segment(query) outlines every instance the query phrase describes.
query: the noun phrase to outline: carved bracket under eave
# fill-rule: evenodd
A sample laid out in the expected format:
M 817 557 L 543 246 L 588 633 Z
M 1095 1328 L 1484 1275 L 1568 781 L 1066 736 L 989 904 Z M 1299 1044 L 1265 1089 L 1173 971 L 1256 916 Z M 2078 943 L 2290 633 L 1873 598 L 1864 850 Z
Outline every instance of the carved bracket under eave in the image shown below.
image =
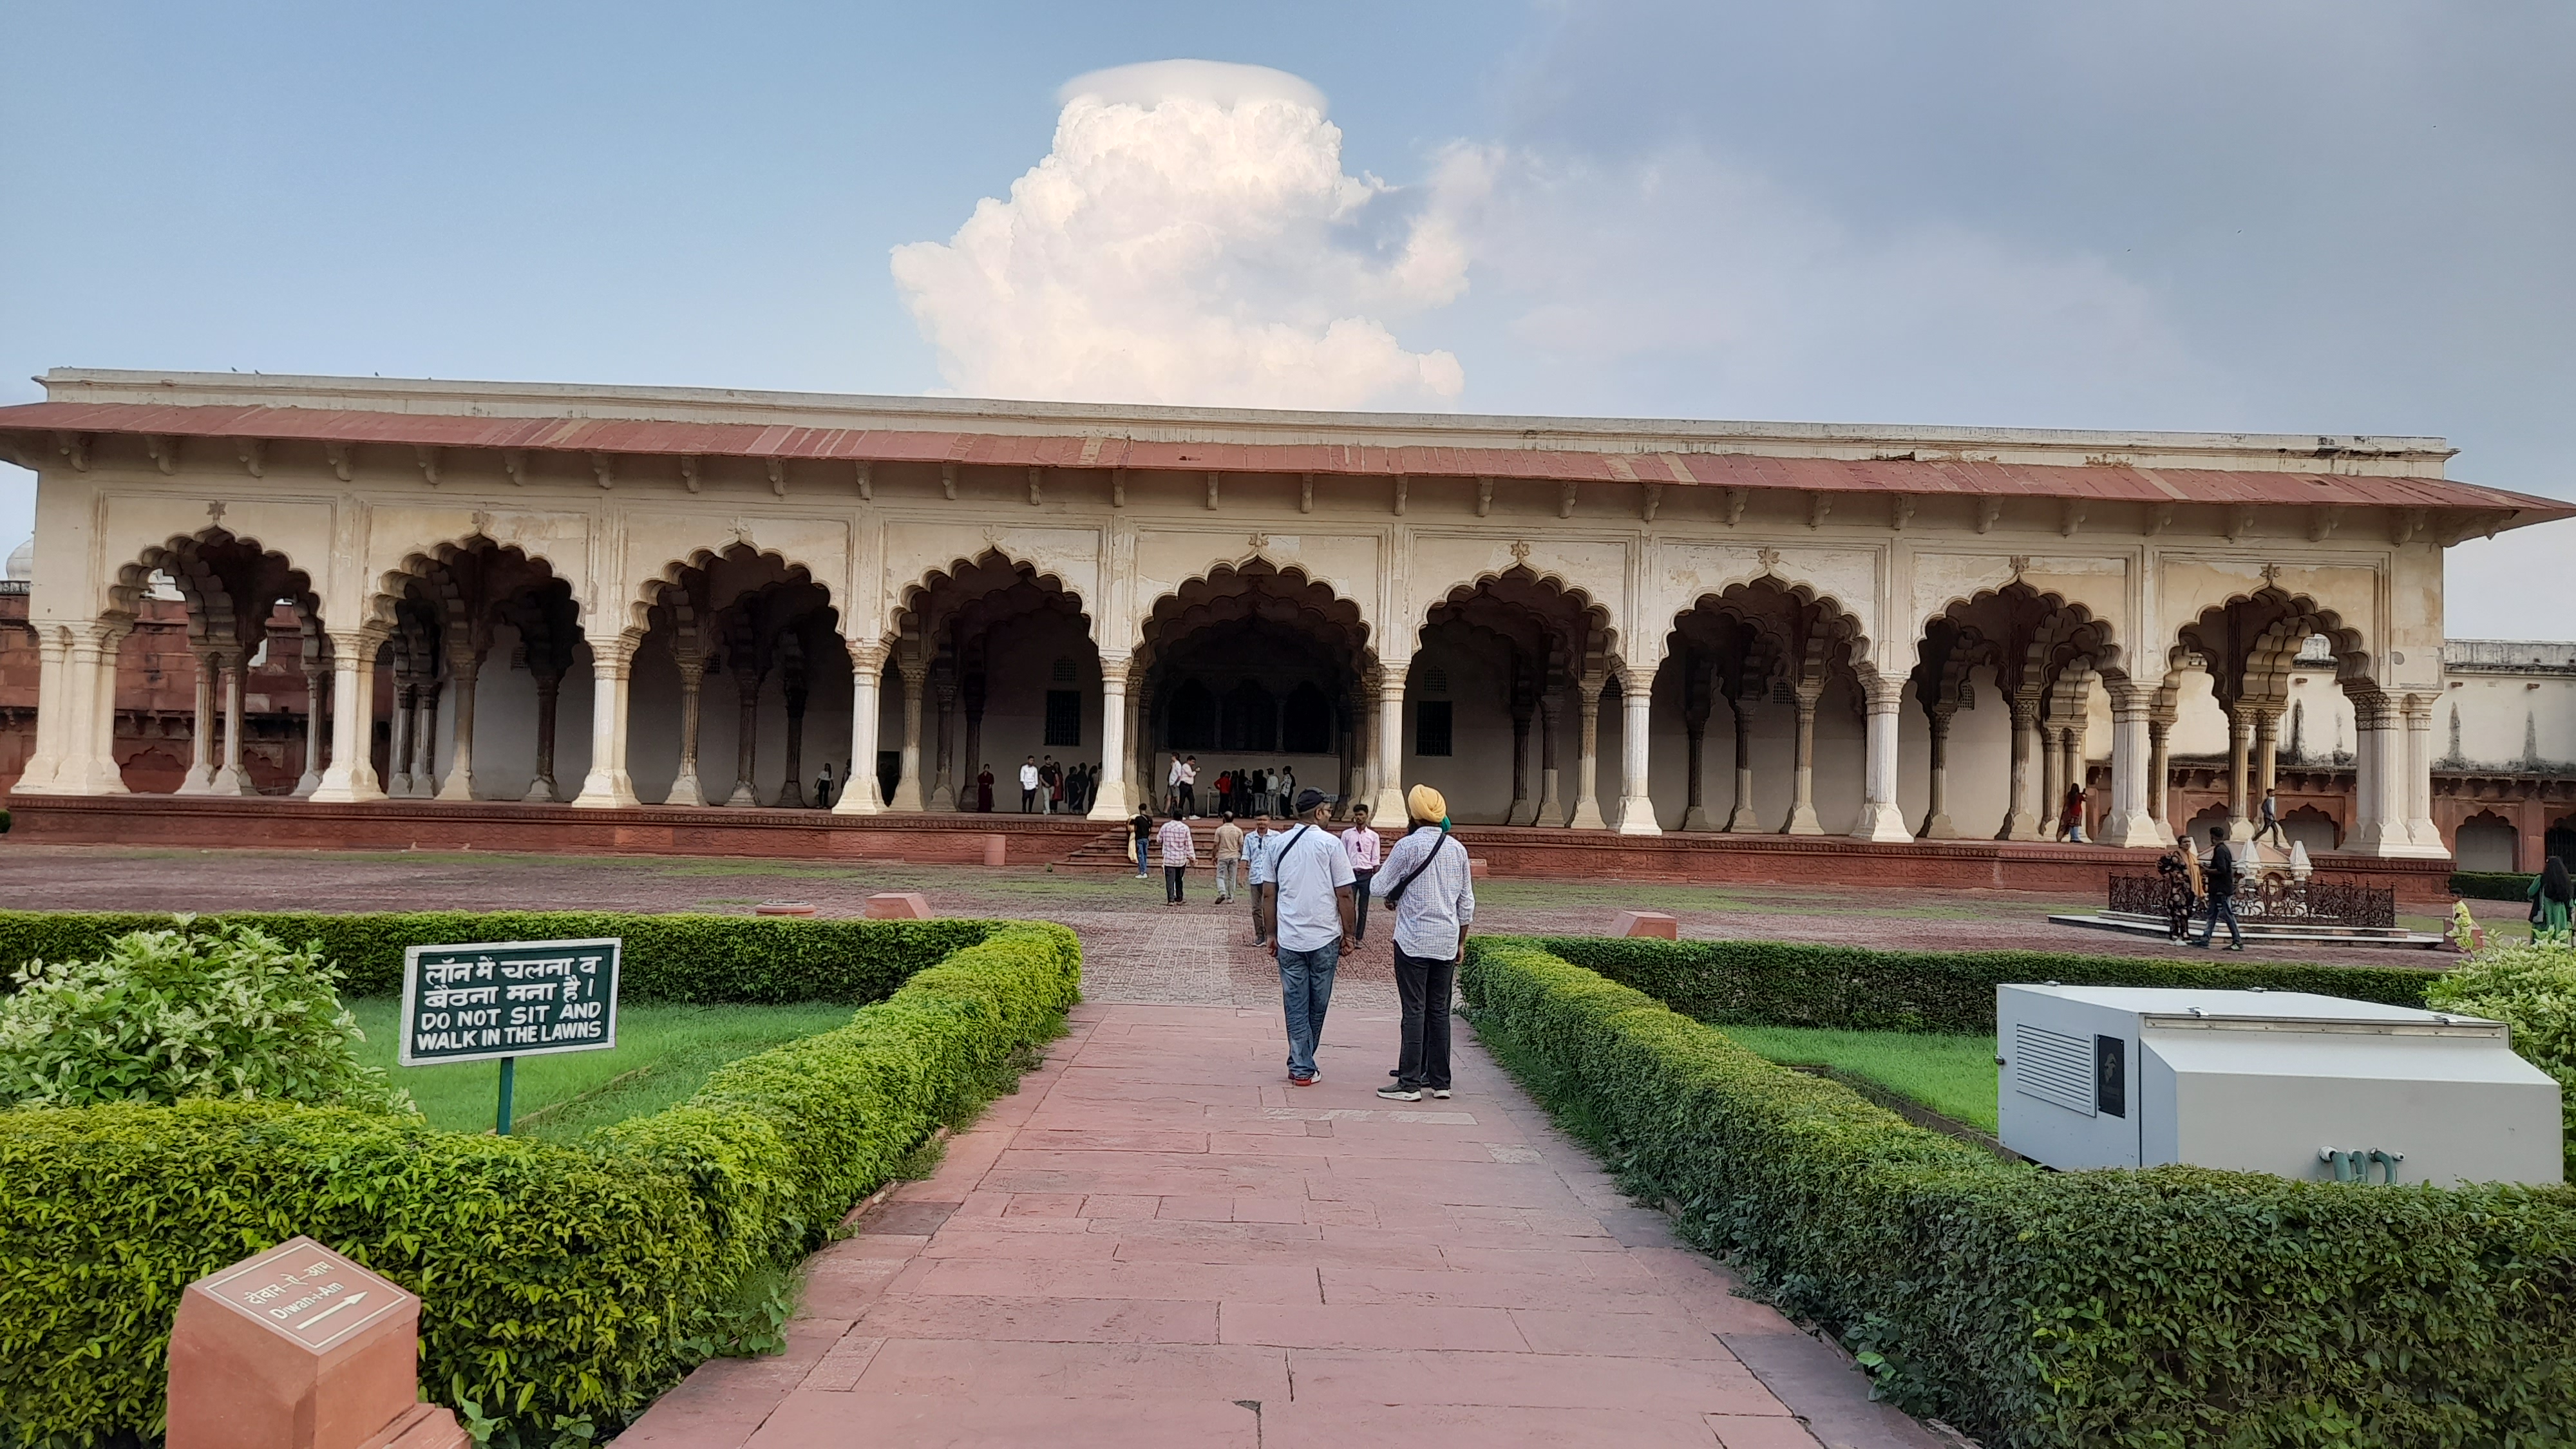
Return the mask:
M 324 450 L 326 461 L 336 477 L 344 483 L 354 481 L 354 459 L 351 445 L 344 443 L 324 443 Z

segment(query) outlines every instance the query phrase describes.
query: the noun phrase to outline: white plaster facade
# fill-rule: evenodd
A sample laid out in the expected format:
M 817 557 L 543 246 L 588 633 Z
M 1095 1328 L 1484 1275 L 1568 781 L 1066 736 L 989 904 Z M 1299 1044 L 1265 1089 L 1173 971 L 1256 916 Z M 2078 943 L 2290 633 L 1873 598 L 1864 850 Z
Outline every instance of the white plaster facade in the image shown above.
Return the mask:
M 201 719 L 226 708 L 228 591 L 275 592 L 308 620 L 308 668 L 333 723 L 303 794 L 347 802 L 404 792 L 619 808 L 672 795 L 697 720 L 693 802 L 804 803 L 781 758 L 861 769 L 839 812 L 971 808 L 976 766 L 992 762 L 1002 809 L 1022 755 L 1100 764 L 1104 822 L 1155 795 L 1177 726 L 1202 769 L 1271 764 L 1397 815 L 1404 782 L 1439 784 L 1460 819 L 1604 828 L 2037 838 L 2088 760 L 2110 762 L 2109 843 L 2160 845 L 2167 751 L 2230 748 L 2255 798 L 2292 713 L 2332 715 L 2362 781 L 2350 850 L 2382 855 L 2442 854 L 2428 801 L 2442 673 L 2442 548 L 2461 537 L 2565 515 L 2559 505 L 2443 480 L 2440 441 L 1269 413 L 650 389 L 55 371 L 44 403 L 0 410 L 0 447 L 40 474 L 33 623 L 43 655 L 38 741 L 21 794 L 119 792 L 98 699 L 144 581 L 166 570 L 206 618 Z M 1048 690 L 1079 693 L 1078 744 L 1045 745 Z M 538 697 L 554 689 L 553 792 L 538 777 Z M 370 738 L 378 690 L 402 691 L 391 731 L 429 756 Z M 1446 707 L 1451 753 L 1423 755 L 1425 706 Z M 743 720 L 758 732 L 749 790 L 735 776 Z M 2317 635 L 2332 652 L 2322 675 L 2290 661 Z M 881 751 L 902 763 L 890 798 L 873 785 Z

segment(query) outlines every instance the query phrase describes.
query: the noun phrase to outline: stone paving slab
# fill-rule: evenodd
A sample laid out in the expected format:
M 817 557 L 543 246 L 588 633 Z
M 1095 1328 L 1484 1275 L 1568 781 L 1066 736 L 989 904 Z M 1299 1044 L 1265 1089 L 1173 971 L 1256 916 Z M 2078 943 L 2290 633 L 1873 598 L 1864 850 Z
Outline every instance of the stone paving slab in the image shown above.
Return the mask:
M 626 1432 L 638 1449 L 904 1449 L 908 1446 L 1285 1445 L 1381 1436 L 1416 1445 L 1695 1446 L 1699 1449 L 1925 1448 L 1941 1441 L 1876 1404 L 1839 1354 L 1732 1289 L 1724 1268 L 1676 1243 L 1660 1215 L 1632 1207 L 1588 1155 L 1554 1130 L 1462 1032 L 1454 1099 L 1412 1106 L 1374 1097 L 1394 1052 L 1394 1020 L 1382 1012 L 1334 1013 L 1315 1088 L 1287 1088 L 1275 1010 L 1091 1003 L 1020 1090 L 955 1139 L 933 1177 L 905 1185 L 813 1261 L 785 1355 L 706 1364 Z

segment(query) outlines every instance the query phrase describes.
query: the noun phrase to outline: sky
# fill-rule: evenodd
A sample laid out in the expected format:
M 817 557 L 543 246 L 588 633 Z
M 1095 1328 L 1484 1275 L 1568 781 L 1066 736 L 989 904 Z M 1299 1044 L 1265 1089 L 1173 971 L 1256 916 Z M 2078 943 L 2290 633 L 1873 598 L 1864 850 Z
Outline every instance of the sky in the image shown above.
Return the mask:
M 2455 478 L 2576 497 L 2563 431 L 2576 379 L 2576 7 L 2550 0 L 2477 4 L 1823 0 L 1792 6 L 1723 3 L 1025 4 L 63 4 L 0 0 L 0 198 L 0 402 L 33 400 L 48 366 L 297 372 L 1514 413 L 2447 436 Z M 2576 638 L 2575 522 L 2452 551 L 2448 627 L 2455 637 Z M 0 464 L 0 549 L 28 533 L 33 477 Z

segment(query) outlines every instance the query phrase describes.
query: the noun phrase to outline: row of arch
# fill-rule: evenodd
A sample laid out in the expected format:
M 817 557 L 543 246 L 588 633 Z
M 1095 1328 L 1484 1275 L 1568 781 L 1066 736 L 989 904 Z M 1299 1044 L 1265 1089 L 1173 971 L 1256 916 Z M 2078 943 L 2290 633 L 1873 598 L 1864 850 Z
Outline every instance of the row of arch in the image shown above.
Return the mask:
M 569 587 L 542 558 L 479 534 L 415 552 L 380 579 L 356 628 L 325 620 L 308 575 L 281 554 L 215 526 L 144 551 L 121 570 L 95 628 L 46 639 L 46 715 L 23 789 L 85 793 L 114 788 L 100 754 L 96 672 L 153 587 L 176 589 L 198 668 L 197 715 L 183 791 L 242 794 L 243 680 L 253 660 L 291 647 L 310 685 L 309 718 L 334 715 L 334 738 L 309 728 L 299 793 L 330 801 L 395 796 L 490 798 L 491 780 L 477 777 L 477 699 L 497 658 L 533 702 L 523 798 L 601 806 L 636 803 L 626 759 L 631 684 L 638 669 L 676 696 L 676 762 L 661 793 L 671 803 L 926 810 L 980 806 L 986 709 L 1029 668 L 1012 641 L 1033 631 L 1065 641 L 1047 682 L 1082 696 L 1093 723 L 1063 731 L 1114 783 L 1096 807 L 1104 819 L 1157 794 L 1158 760 L 1178 752 L 1338 756 L 1331 794 L 1387 804 L 1402 769 L 1409 688 L 1421 765 L 1430 674 L 1416 663 L 1445 654 L 1472 662 L 1510 725 L 1508 823 L 1658 830 L 1651 784 L 1658 688 L 1686 743 L 1684 829 L 1825 833 L 1817 796 L 1818 714 L 1835 695 L 1861 724 L 1857 834 L 1880 838 L 2045 835 L 2062 795 L 2091 779 L 2086 736 L 2110 705 L 2114 801 L 2102 833 L 2123 845 L 2163 838 L 2163 754 L 2187 675 L 2199 671 L 2228 726 L 2233 814 L 2261 794 L 2294 657 L 2322 636 L 2367 731 L 2409 729 L 2408 703 L 2378 696 L 2360 632 L 2308 599 L 2268 585 L 2208 610 L 2179 630 L 2151 675 L 2134 675 L 2131 651 L 2084 604 L 2016 582 L 1952 602 L 1923 625 L 1908 674 L 1886 678 L 1854 613 L 1810 587 L 1768 575 L 1701 598 L 1676 616 L 1651 669 L 1629 661 L 1606 607 L 1567 581 L 1518 566 L 1458 584 L 1430 605 L 1404 659 L 1386 659 L 1360 607 L 1293 565 L 1220 564 L 1156 599 L 1125 649 L 1101 650 L 1086 602 L 1057 578 L 995 549 L 932 571 L 903 590 L 888 629 L 853 640 L 841 606 L 805 567 L 741 541 L 671 562 L 638 588 L 613 634 L 592 636 Z M 1987 820 L 1951 808 L 1951 726 L 1983 693 L 2009 715 L 2009 806 Z M 557 713 L 587 674 L 591 731 L 578 792 L 558 773 Z M 1757 718 L 1775 718 L 1786 749 L 1787 808 L 1762 808 Z M 808 715 L 827 726 L 817 754 L 844 762 L 842 790 L 807 789 Z M 1899 736 L 1921 740 L 1921 814 L 1899 808 Z M 1615 699 L 1620 751 L 1613 798 L 1600 780 L 1604 707 Z M 1732 777 L 1709 766 L 1712 741 L 1732 744 Z M 703 698 L 714 680 L 731 687 L 731 716 Z M 2410 840 L 2403 806 L 2378 809 Z M 2383 795 L 2406 787 L 2380 760 Z

